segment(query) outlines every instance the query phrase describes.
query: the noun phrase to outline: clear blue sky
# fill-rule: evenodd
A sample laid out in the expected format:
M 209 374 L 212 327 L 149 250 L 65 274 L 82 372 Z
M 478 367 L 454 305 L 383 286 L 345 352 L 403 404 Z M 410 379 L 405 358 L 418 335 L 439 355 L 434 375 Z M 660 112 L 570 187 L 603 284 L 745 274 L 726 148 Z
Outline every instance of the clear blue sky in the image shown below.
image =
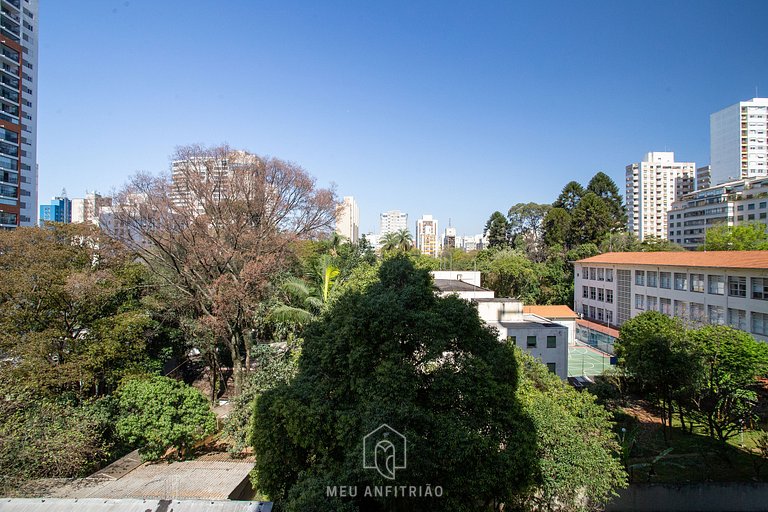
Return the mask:
M 521 201 L 551 202 L 569 179 L 585 182 L 599 169 L 611 175 L 624 193 L 624 167 L 650 150 L 673 150 L 679 160 L 709 163 L 709 113 L 754 95 L 756 85 L 768 97 L 767 32 L 768 1 L 721 1 L 652 2 L 648 1 L 478 2 L 456 1 L 350 2 L 111 0 L 40 0 L 40 27 L 38 159 L 41 203 L 66 187 L 69 197 L 81 197 L 87 189 L 107 193 L 137 170 L 159 172 L 167 169 L 176 145 L 225 143 L 260 154 L 275 156 L 301 164 L 323 184 L 336 183 L 339 195 L 354 195 L 359 202 L 362 232 L 377 229 L 378 212 L 389 209 L 407 210 L 411 225 L 420 214 L 431 213 L 445 226 L 449 216 L 461 235 L 479 232 L 491 213 Z

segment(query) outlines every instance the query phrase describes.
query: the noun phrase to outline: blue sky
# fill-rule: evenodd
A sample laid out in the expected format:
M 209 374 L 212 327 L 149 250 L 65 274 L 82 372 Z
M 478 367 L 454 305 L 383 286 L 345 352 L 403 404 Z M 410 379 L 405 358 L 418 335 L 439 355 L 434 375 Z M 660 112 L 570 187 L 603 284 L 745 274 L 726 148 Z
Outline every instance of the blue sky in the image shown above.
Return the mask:
M 40 25 L 38 153 L 41 203 L 66 187 L 69 197 L 81 197 L 86 189 L 109 193 L 137 170 L 163 172 L 176 145 L 221 143 L 297 162 L 325 185 L 335 182 L 339 195 L 354 195 L 359 203 L 362 232 L 376 230 L 379 212 L 389 209 L 407 210 L 411 224 L 424 213 L 434 214 L 444 227 L 450 217 L 461 235 L 480 232 L 490 214 L 522 201 L 551 202 L 571 178 L 585 183 L 600 169 L 611 175 L 623 192 L 624 167 L 649 151 L 674 150 L 678 160 L 709 163 L 709 114 L 755 94 L 755 85 L 768 97 L 768 67 L 766 63 L 768 2 L 646 1 L 427 2 L 279 1 L 40 0 Z

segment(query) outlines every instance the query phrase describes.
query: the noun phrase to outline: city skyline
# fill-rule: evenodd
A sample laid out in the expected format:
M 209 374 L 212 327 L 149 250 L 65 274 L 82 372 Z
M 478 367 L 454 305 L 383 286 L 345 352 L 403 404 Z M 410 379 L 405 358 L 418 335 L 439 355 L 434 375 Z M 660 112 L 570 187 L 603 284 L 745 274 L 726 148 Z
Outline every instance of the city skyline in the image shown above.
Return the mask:
M 711 2 L 636 5 L 548 3 L 541 5 L 485 5 L 468 9 L 465 3 L 315 6 L 309 3 L 255 6 L 249 2 L 232 2 L 226 10 L 212 11 L 201 2 L 133 2 L 85 2 L 82 10 L 51 1 L 41 15 L 40 88 L 40 199 L 45 201 L 66 186 L 73 196 L 82 196 L 86 188 L 108 195 L 136 171 L 169 172 L 174 146 L 198 142 L 213 145 L 228 141 L 233 147 L 294 161 L 314 175 L 322 186 L 335 181 L 339 197 L 354 195 L 360 206 L 360 232 L 376 231 L 378 213 L 396 207 L 417 217 L 428 211 L 441 219 L 451 218 L 459 234 L 478 233 L 493 210 L 504 211 L 517 202 L 551 202 L 568 180 L 584 181 L 601 169 L 620 186 L 626 165 L 650 151 L 674 151 L 680 160 L 709 163 L 709 115 L 756 94 L 755 86 L 766 87 L 767 70 L 749 64 L 760 60 L 766 37 L 760 22 L 768 7 L 760 2 L 748 3 L 752 17 L 732 17 L 728 4 Z M 654 40 L 628 37 L 626 28 L 645 18 L 656 11 Z M 197 35 L 202 27 L 227 34 L 225 53 Z M 663 70 L 651 80 L 642 79 L 643 70 Z M 72 46 L 79 47 L 80 59 L 67 58 Z

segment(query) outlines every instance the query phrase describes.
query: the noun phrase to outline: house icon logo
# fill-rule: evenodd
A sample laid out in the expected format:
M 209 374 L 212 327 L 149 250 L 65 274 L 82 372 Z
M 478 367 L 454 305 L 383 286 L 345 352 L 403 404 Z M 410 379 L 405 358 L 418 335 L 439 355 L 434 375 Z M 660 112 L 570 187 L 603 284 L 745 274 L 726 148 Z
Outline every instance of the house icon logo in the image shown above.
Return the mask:
M 407 452 L 407 442 L 406 437 L 386 424 L 382 424 L 378 427 L 363 437 L 363 468 L 368 469 L 376 469 L 385 479 L 395 480 L 395 470 L 406 468 Z

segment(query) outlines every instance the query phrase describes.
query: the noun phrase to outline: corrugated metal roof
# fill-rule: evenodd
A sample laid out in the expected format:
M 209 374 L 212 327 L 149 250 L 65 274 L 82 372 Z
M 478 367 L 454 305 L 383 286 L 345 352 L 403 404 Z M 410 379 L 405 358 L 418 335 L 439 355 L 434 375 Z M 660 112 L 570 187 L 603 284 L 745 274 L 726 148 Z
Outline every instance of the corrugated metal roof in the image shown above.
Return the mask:
M 665 265 L 694 267 L 760 269 L 768 269 L 768 251 L 684 251 L 680 252 L 610 252 L 576 261 L 577 263 L 586 264 L 596 263 L 642 265 L 650 265 L 661 266 Z
M 268 502 L 244 501 L 179 500 L 106 499 L 72 499 L 50 498 L 15 498 L 13 499 L 0 499 L 0 509 L 4 512 L 157 512 L 271 512 L 272 504 Z

